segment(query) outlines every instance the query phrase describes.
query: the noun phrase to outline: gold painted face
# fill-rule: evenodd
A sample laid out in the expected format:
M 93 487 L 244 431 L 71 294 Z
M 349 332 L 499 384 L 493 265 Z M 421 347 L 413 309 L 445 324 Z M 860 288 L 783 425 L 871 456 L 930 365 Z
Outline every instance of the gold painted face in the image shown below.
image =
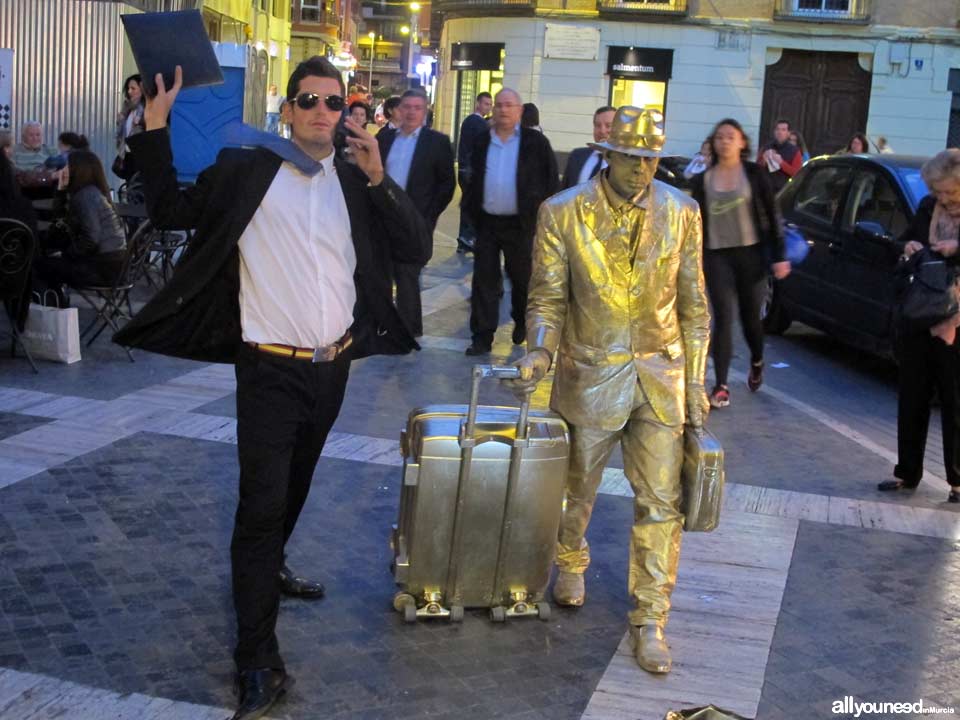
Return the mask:
M 629 199 L 643 192 L 653 180 L 659 160 L 659 158 L 639 157 L 612 151 L 606 151 L 605 157 L 609 166 L 607 179 L 614 191 L 623 198 Z

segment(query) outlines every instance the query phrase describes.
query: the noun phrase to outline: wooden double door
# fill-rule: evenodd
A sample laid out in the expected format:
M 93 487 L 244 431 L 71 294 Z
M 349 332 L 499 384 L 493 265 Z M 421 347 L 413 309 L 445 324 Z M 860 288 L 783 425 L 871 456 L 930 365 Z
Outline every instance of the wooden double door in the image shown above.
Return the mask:
M 804 137 L 811 156 L 836 152 L 845 147 L 855 132 L 866 132 L 872 75 L 860 67 L 856 53 L 802 51 L 785 49 L 779 61 L 766 69 L 759 138 L 756 142 L 760 147 L 771 140 L 775 121 L 781 118 L 788 120 Z

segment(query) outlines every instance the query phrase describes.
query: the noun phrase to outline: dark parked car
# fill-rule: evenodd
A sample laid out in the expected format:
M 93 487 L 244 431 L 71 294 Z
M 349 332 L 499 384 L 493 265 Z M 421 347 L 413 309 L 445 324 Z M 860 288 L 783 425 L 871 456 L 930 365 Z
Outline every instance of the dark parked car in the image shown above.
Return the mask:
M 894 302 L 894 270 L 904 245 L 899 239 L 913 218 L 919 202 L 928 192 L 919 172 L 925 158 L 893 155 L 841 155 L 816 158 L 807 163 L 777 197 L 786 224 L 798 227 L 811 247 L 808 257 L 785 281 L 772 283 L 764 318 L 765 328 L 772 333 L 781 333 L 796 319 L 853 345 L 886 355 L 891 351 Z

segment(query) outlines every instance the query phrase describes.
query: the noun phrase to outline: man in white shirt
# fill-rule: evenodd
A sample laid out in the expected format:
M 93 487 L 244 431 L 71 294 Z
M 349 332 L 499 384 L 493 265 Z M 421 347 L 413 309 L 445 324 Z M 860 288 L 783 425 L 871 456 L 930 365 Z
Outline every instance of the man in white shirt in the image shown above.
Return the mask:
M 235 653 L 241 702 L 233 720 L 259 719 L 282 693 L 287 679 L 275 630 L 281 594 L 322 598 L 324 586 L 297 577 L 285 566 L 284 550 L 307 496 L 319 456 L 342 403 L 351 359 L 375 353 L 404 353 L 417 347 L 392 305 L 385 268 L 390 261 L 422 263 L 428 240 L 424 221 L 399 187 L 384 174 L 376 140 L 352 119 L 345 120 L 355 167 L 334 157 L 333 138 L 345 104 L 341 75 L 326 59 L 316 57 L 300 63 L 289 80 L 283 118 L 292 129 L 293 143 L 263 133 L 270 143 L 255 149 L 225 149 L 191 188 L 179 188 L 165 123 L 183 80 L 179 67 L 170 92 L 157 75 L 158 94 L 145 105 L 146 130 L 128 141 L 141 160 L 148 214 L 157 227 L 171 229 L 195 228 L 194 238 L 170 281 L 113 339 L 120 344 L 198 360 L 235 363 L 237 382 L 237 435 L 240 470 L 239 495 L 231 551 L 234 602 L 237 615 L 237 645 Z
M 607 166 L 602 153 L 590 147 L 581 147 L 573 150 L 569 155 L 563 176 L 563 189 L 584 183 L 591 179 Z M 593 138 L 595 143 L 604 142 L 609 136 L 616 108 L 609 106 L 602 106 L 595 111 L 593 118 Z
M 387 173 L 404 190 L 427 223 L 432 237 L 438 218 L 452 199 L 455 189 L 453 153 L 449 137 L 424 126 L 428 103 L 426 93 L 421 89 L 409 89 L 402 94 L 400 104 L 394 114 L 399 124 L 398 130 L 378 133 L 377 140 Z M 421 302 L 419 280 L 422 265 L 394 263 L 393 274 L 396 285 L 396 303 L 398 311 L 415 337 L 423 335 Z

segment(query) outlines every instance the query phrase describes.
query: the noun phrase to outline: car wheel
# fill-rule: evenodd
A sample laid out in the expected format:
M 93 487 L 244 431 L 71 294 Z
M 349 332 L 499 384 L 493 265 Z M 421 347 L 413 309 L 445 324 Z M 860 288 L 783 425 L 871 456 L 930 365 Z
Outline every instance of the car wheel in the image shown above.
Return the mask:
M 768 276 L 765 291 L 760 310 L 764 331 L 769 334 L 779 335 L 785 332 L 793 322 L 786 312 L 779 297 L 778 287 L 775 280 L 772 276 Z

